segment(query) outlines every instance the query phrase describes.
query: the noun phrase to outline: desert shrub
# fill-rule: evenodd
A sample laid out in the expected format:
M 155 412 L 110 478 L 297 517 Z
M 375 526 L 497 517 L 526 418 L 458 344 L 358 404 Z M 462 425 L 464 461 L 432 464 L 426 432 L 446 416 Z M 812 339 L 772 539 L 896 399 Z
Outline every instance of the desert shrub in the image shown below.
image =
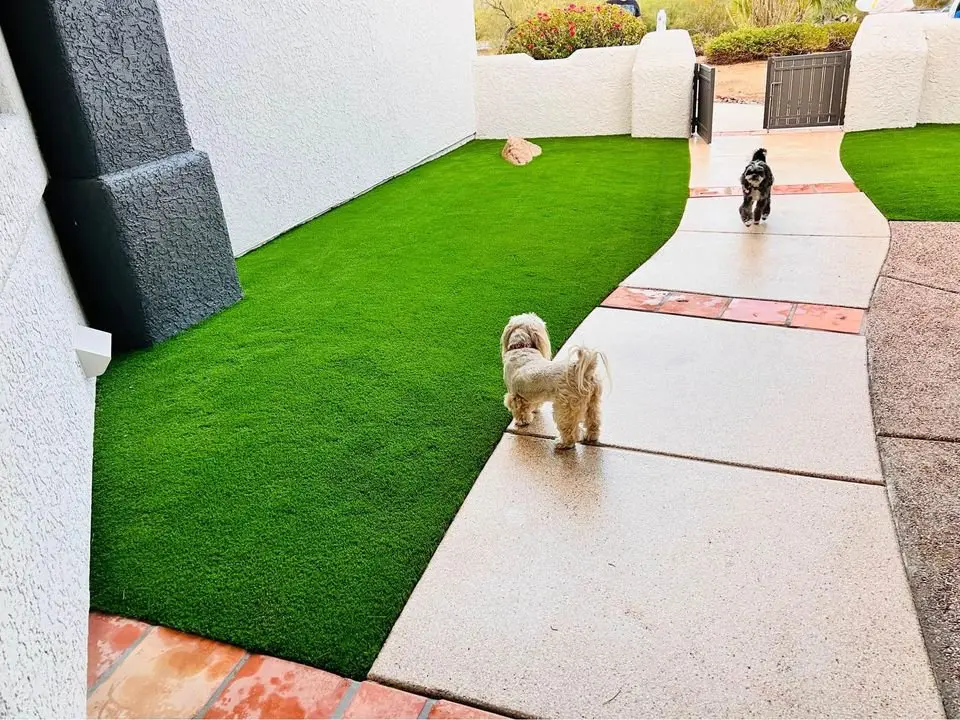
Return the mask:
M 708 61 L 715 64 L 727 64 L 766 59 L 772 56 L 804 54 L 826 50 L 831 39 L 825 26 L 800 23 L 787 23 L 770 27 L 746 27 L 720 34 L 708 43 L 705 50 Z
M 697 56 L 700 56 L 704 54 L 706 46 L 711 39 L 707 34 L 700 32 L 693 32 L 689 34 Z
M 537 59 L 557 59 L 567 57 L 579 49 L 639 44 L 646 31 L 644 22 L 614 5 L 581 5 L 571 4 L 562 8 L 541 12 L 519 24 L 508 37 L 501 52 L 508 53 L 526 53 Z
M 849 22 L 845 23 L 836 22 L 834 23 L 829 23 L 823 26 L 826 30 L 828 34 L 828 43 L 827 50 L 834 51 L 849 50 L 852 44 L 859 27 L 858 23 Z

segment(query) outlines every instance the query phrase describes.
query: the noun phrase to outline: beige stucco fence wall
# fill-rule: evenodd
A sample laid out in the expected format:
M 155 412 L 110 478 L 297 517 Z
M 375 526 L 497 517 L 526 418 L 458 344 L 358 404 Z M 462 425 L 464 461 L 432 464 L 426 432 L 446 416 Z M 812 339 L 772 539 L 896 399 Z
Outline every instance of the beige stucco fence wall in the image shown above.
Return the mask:
M 925 123 L 960 124 L 960 74 L 957 63 L 960 58 L 960 21 L 943 14 L 898 14 L 870 16 L 866 18 L 852 46 L 851 66 L 844 128 L 849 131 L 889 128 L 903 128 Z
M 473 64 L 477 131 L 478 138 L 503 138 L 513 135 L 535 138 L 544 137 L 630 134 L 636 137 L 689 137 L 693 74 L 696 58 L 689 35 L 684 29 L 647 33 L 638 46 L 584 49 L 562 60 L 536 60 L 524 54 L 477 57 Z

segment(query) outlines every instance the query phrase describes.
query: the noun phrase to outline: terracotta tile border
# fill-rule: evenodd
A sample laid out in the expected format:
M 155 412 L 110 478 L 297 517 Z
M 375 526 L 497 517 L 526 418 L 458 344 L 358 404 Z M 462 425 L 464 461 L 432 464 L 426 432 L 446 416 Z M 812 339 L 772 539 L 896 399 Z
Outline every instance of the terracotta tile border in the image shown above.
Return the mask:
M 863 309 L 836 306 L 743 298 L 622 286 L 616 289 L 601 303 L 601 307 L 676 315 L 682 315 L 736 322 L 741 322 L 851 334 L 860 334 L 865 313 Z
M 859 192 L 859 188 L 852 182 L 837 182 L 831 183 L 787 184 L 773 186 L 773 194 L 778 195 L 803 194 L 852 193 Z M 716 186 L 712 187 L 690 187 L 689 192 L 689 197 L 719 197 L 740 196 L 742 190 L 737 186 Z
M 88 641 L 88 717 L 323 718 L 498 718 L 502 716 L 446 700 L 436 700 L 369 681 L 359 682 L 285 660 L 250 653 L 222 643 L 125 618 L 91 612 Z

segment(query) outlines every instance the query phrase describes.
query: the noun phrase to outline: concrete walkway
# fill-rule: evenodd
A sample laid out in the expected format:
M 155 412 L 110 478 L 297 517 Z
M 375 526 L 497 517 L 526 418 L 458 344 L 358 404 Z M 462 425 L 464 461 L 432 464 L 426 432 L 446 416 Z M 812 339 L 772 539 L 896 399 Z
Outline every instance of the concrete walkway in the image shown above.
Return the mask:
M 943 708 L 925 652 L 881 474 L 869 398 L 865 338 L 857 332 L 889 243 L 888 224 L 838 165 L 839 133 L 721 136 L 709 148 L 692 142 L 692 196 L 676 236 L 584 321 L 570 342 L 586 342 L 607 352 L 614 374 L 599 445 L 556 453 L 549 412 L 533 427 L 507 433 L 486 465 L 396 624 L 370 675 L 374 680 L 511 714 L 556 717 L 943 717 Z M 730 192 L 752 150 L 766 145 L 780 187 L 768 225 L 743 230 Z

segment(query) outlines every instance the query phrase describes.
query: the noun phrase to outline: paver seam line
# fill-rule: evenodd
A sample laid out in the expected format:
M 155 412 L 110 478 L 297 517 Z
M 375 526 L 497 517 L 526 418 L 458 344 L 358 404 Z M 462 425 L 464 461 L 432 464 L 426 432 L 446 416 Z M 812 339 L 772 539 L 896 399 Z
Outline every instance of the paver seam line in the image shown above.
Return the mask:
M 615 449 L 627 452 L 679 459 L 730 467 L 755 470 L 797 477 L 882 487 L 886 484 L 882 480 L 878 480 L 810 471 L 793 470 L 758 464 L 744 463 L 713 458 L 706 458 L 689 454 L 632 447 L 599 441 L 595 443 L 580 443 L 587 447 L 591 447 Z M 554 440 L 556 436 L 538 432 L 527 431 L 523 432 L 508 427 L 505 433 L 520 437 L 528 437 L 541 440 Z
M 537 716 L 524 713 L 492 704 L 486 703 L 452 692 L 448 692 L 437 687 L 421 685 L 415 682 L 397 681 L 387 677 L 371 672 L 366 679 L 397 690 L 434 698 L 434 702 L 441 699 L 517 720 L 531 720 Z M 340 717 L 334 715 L 334 719 Z
M 198 719 L 203 718 L 213 705 L 219 698 L 236 676 L 239 671 L 247 662 L 251 656 L 250 652 L 244 652 L 242 656 L 237 662 L 221 683 L 215 689 L 211 696 L 193 717 Z
M 350 680 L 350 685 L 339 702 L 331 715 L 334 720 L 339 720 L 343 718 L 344 714 L 360 689 L 361 683 L 355 680 Z
M 779 232 L 764 233 L 740 230 L 703 230 L 678 227 L 676 232 L 709 234 L 718 235 L 740 235 L 745 234 L 755 237 L 777 236 L 798 237 L 822 237 L 868 239 L 889 239 L 889 234 L 847 234 L 835 232 L 805 232 L 801 233 Z M 725 198 L 709 197 L 691 198 L 691 199 L 702 200 L 716 200 Z
M 420 712 L 418 716 L 418 720 L 428 720 L 430 712 L 437 701 L 431 698 L 428 698 Z
M 600 305 L 603 309 L 633 312 L 640 312 L 663 315 L 668 315 L 672 317 L 681 317 L 741 324 L 745 324 L 775 328 L 785 328 L 797 331 L 824 332 L 833 333 L 838 335 L 855 336 L 862 335 L 862 331 L 855 332 L 826 328 L 813 328 L 794 326 L 786 324 L 777 324 L 748 320 L 737 320 L 722 317 L 709 317 L 679 313 L 673 313 L 656 309 L 627 308 L 605 305 Z M 766 301 L 761 298 L 730 298 L 731 302 L 734 299 L 757 300 Z M 799 303 L 791 303 L 792 306 L 790 316 L 792 318 L 794 310 Z M 725 311 L 729 304 L 728 302 L 721 314 Z M 790 302 L 788 301 L 769 301 L 773 302 Z M 842 306 L 828 306 L 832 307 L 844 307 Z M 851 308 L 858 310 L 863 310 L 859 308 Z M 864 324 L 861 322 L 861 330 Z
M 784 326 L 793 328 L 792 322 L 800 303 L 793 302 L 787 316 Z M 834 307 L 843 307 L 841 306 L 831 306 Z M 863 324 L 861 321 L 861 327 Z M 799 327 L 794 329 L 800 329 Z M 832 332 L 838 332 L 837 330 Z
M 949 437 L 932 434 L 920 433 L 915 434 L 909 433 L 881 432 L 877 431 L 876 436 L 886 438 L 912 440 L 933 442 L 957 444 L 960 444 L 960 440 L 957 436 Z
M 119 667 L 127 658 L 145 639 L 157 627 L 153 625 L 147 625 L 136 640 L 116 658 L 112 664 L 103 672 L 87 690 L 87 698 L 89 699 L 94 693 Z
M 892 275 L 882 273 L 878 278 L 879 283 L 879 277 L 883 277 L 901 282 L 919 286 L 939 291 L 957 295 L 960 291 L 950 289 L 916 281 L 915 280 L 899 277 Z

